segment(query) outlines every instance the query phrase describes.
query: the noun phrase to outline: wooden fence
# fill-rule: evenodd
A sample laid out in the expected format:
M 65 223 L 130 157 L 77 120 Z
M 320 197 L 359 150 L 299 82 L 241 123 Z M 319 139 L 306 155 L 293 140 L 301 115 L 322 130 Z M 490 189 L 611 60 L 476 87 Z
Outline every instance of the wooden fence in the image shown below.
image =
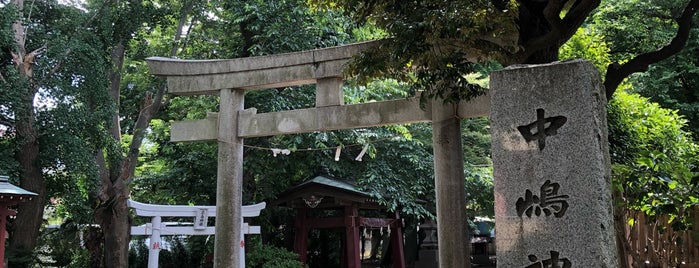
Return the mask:
M 655 268 L 686 267 L 694 267 L 699 268 L 699 216 L 699 209 L 695 209 L 694 213 L 693 228 L 687 231 L 676 231 L 671 228 L 668 223 L 668 216 L 662 216 L 657 218 L 657 220 L 651 220 L 642 212 L 634 211 L 627 213 L 627 218 L 631 218 L 635 219 L 633 226 L 627 225 L 626 236 L 626 241 L 629 248 L 629 262 L 632 267 L 651 267 Z

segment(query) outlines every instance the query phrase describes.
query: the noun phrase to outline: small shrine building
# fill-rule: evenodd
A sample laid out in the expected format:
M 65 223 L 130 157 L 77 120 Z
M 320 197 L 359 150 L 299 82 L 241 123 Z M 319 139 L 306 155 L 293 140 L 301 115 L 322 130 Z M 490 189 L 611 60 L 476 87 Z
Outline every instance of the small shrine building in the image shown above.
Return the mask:
M 7 217 L 10 216 L 16 215 L 16 211 L 10 208 L 10 207 L 22 202 L 31 201 L 37 194 L 26 190 L 9 183 L 9 176 L 0 175 L 0 248 L 0 268 L 5 268 L 5 240 L 7 237 L 6 229 Z
M 294 252 L 298 254 L 301 262 L 307 263 L 308 251 L 308 239 L 309 231 L 313 229 L 344 229 L 344 235 L 341 258 L 342 268 L 361 268 L 361 247 L 360 228 L 390 228 L 390 252 L 385 252 L 390 256 L 392 268 L 405 268 L 405 263 L 402 232 L 403 222 L 398 212 L 387 213 L 387 218 L 366 217 L 360 216 L 360 211 L 387 211 L 386 207 L 382 206 L 370 195 L 357 189 L 352 183 L 343 180 L 321 175 L 291 188 L 280 194 L 276 200 L 269 203 L 273 206 L 289 207 L 296 210 Z M 341 211 L 340 216 L 321 217 L 314 216 L 322 213 L 312 213 L 320 210 L 332 210 Z

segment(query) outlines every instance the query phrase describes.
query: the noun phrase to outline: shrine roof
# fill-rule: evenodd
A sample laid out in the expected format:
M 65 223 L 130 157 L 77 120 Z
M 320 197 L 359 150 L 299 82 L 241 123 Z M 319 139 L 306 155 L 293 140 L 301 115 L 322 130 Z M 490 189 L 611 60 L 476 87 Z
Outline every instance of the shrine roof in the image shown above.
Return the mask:
M 325 175 L 318 175 L 298 185 L 291 187 L 279 195 L 276 200 L 270 202 L 271 205 L 278 206 L 283 206 L 294 207 L 303 204 L 305 198 L 313 196 L 321 198 L 321 207 L 339 207 L 354 203 L 366 208 L 380 208 L 377 202 L 370 194 L 360 190 L 350 181 L 335 178 Z
M 8 176 L 0 175 L 0 195 L 21 195 L 34 196 L 38 194 L 26 190 L 16 186 L 9 183 L 9 178 Z
M 319 175 L 312 179 L 302 183 L 290 189 L 293 190 L 297 188 L 301 188 L 311 184 L 316 184 L 323 185 L 353 192 L 361 195 L 370 196 L 369 194 L 364 192 L 357 189 L 356 185 L 349 183 L 349 182 L 337 179 L 329 178 L 325 176 Z

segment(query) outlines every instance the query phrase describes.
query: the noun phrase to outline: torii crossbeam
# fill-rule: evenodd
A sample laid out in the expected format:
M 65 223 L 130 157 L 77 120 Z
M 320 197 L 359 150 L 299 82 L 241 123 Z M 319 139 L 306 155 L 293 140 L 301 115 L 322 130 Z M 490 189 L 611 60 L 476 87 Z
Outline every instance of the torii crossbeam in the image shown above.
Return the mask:
M 425 110 L 420 109 L 418 97 L 405 99 L 348 105 L 344 105 L 342 88 L 344 67 L 353 55 L 377 45 L 374 41 L 342 46 L 276 55 L 222 60 L 180 60 L 155 57 L 147 59 L 152 74 L 166 77 L 169 93 L 176 95 L 220 95 L 220 111 L 202 120 L 174 122 L 171 129 L 171 141 L 187 141 L 218 140 L 217 204 L 218 218 L 216 226 L 214 267 L 234 267 L 238 264 L 239 248 L 234 245 L 240 240 L 240 213 L 242 190 L 243 138 L 401 124 L 432 121 L 433 127 L 435 175 L 440 267 L 460 267 L 467 263 L 468 244 L 464 211 L 465 199 L 461 143 L 460 118 L 488 116 L 490 106 L 488 96 L 457 104 L 444 104 L 440 99 L 430 103 Z M 316 83 L 316 104 L 314 108 L 257 114 L 255 109 L 243 110 L 245 90 L 257 90 L 298 85 Z

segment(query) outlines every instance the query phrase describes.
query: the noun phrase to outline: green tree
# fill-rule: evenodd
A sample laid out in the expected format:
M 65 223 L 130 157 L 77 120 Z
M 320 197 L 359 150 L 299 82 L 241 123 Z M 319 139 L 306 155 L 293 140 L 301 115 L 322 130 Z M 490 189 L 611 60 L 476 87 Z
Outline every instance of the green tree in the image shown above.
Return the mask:
M 471 98 L 484 93 L 484 88 L 468 81 L 465 75 L 476 72 L 479 63 L 495 60 L 505 66 L 517 63 L 548 63 L 559 59 L 559 50 L 578 30 L 602 1 L 571 0 L 565 1 L 552 0 L 542 1 L 529 0 L 507 1 L 503 0 L 485 1 L 388 1 L 379 2 L 364 0 L 318 0 L 314 3 L 338 6 L 361 23 L 371 23 L 384 30 L 389 38 L 382 41 L 378 48 L 361 54 L 351 67 L 359 77 L 372 77 L 389 75 L 414 84 L 415 88 L 429 92 L 426 96 L 454 101 Z M 603 67 L 606 71 L 604 82 L 608 99 L 612 98 L 613 94 L 625 78 L 634 73 L 645 71 L 650 64 L 658 62 L 680 52 L 688 40 L 692 19 L 699 6 L 699 0 L 690 0 L 674 12 L 665 12 L 667 6 L 658 5 L 654 6 L 665 13 L 672 29 L 667 45 L 646 46 L 643 51 L 636 51 L 627 57 Z M 643 25 L 643 20 L 620 22 L 621 26 Z M 632 4 L 642 1 L 625 1 Z M 620 252 L 619 256 L 625 256 L 624 252 Z M 661 1 L 666 3 L 679 1 Z
M 617 203 L 615 207 L 615 220 L 620 246 L 628 248 L 628 240 L 625 236 L 625 227 L 629 222 L 633 222 L 634 218 L 625 218 L 629 211 L 642 211 L 649 216 L 666 215 L 672 219 L 672 226 L 677 230 L 685 230 L 690 219 L 687 208 L 692 207 L 696 200 L 693 180 L 697 177 L 696 169 L 699 164 L 696 157 L 697 147 L 689 132 L 685 131 L 688 122 L 674 111 L 662 108 L 656 103 L 652 103 L 647 99 L 627 92 L 639 91 L 633 87 L 644 85 L 633 83 L 625 83 L 609 102 L 608 111 L 609 138 L 613 181 Z M 605 28 L 616 24 L 612 21 L 608 26 L 602 18 L 595 18 L 594 22 L 582 29 L 561 48 L 561 58 L 584 58 L 590 60 L 603 72 L 610 61 L 610 56 L 620 60 L 639 51 L 634 51 L 621 53 L 618 44 L 607 44 L 606 35 L 599 34 L 611 31 Z M 605 12 L 612 7 L 606 6 Z M 682 241 L 671 241 L 676 244 Z
M 664 107 L 679 111 L 682 116 L 688 120 L 686 129 L 692 132 L 695 140 L 699 140 L 699 91 L 695 88 L 698 83 L 699 71 L 699 64 L 697 52 L 699 49 L 699 32 L 694 28 L 693 35 L 688 44 L 688 49 L 676 55 L 671 58 L 649 67 L 649 71 L 631 78 L 630 82 L 634 85 L 633 90 L 655 102 L 659 103 Z
M 15 171 L 21 185 L 38 193 L 40 197 L 20 207 L 15 225 L 26 228 L 11 235 L 11 249 L 31 252 L 35 246 L 44 206 L 49 197 L 62 197 L 61 208 L 63 212 L 81 223 L 99 222 L 104 232 L 104 250 L 93 256 L 105 256 L 92 259 L 92 266 L 125 267 L 129 225 L 126 197 L 129 193 L 127 185 L 133 171 L 147 123 L 158 109 L 164 90 L 155 88 L 150 94 L 145 93 L 131 128 L 127 128 L 133 135 L 132 142 L 122 152 L 119 104 L 122 71 L 126 46 L 146 21 L 157 22 L 152 2 L 120 1 L 91 2 L 82 9 L 47 1 L 25 5 L 23 1 L 13 1 L 2 7 L 4 22 L 2 46 L 9 49 L 3 50 L 2 91 L 8 103 L 3 103 L 3 122 L 11 134 L 9 139 L 14 145 L 18 165 Z
M 682 11 L 682 3 L 678 1 L 610 1 L 609 5 L 602 7 L 593 18 L 591 27 L 605 36 L 605 41 L 610 44 L 611 54 L 615 61 L 629 59 L 631 55 L 650 52 L 653 47 L 657 47 L 671 41 L 677 23 L 673 18 L 677 17 Z M 694 133 L 695 139 L 699 137 L 699 94 L 696 89 L 696 78 L 699 71 L 697 56 L 699 30 L 693 27 L 688 33 L 687 48 L 673 56 L 650 66 L 647 72 L 630 77 L 629 82 L 634 85 L 632 90 L 667 108 L 676 109 L 688 120 L 688 129 Z M 693 21 L 695 25 L 699 19 L 695 16 Z
M 380 2 L 365 0 L 314 0 L 317 4 L 338 7 L 354 17 L 357 22 L 373 24 L 386 32 L 388 36 L 377 49 L 366 52 L 352 65 L 355 73 L 369 77 L 390 75 L 415 83 L 418 88 L 430 92 L 429 96 L 445 97 L 449 100 L 466 99 L 483 93 L 483 89 L 465 80 L 463 75 L 476 71 L 475 63 L 496 59 L 505 66 L 517 63 L 544 63 L 558 60 L 559 48 L 575 34 L 577 30 L 600 4 L 600 0 L 549 0 L 545 1 L 529 0 L 456 1 L 384 1 Z M 684 46 L 688 38 L 693 15 L 699 7 L 699 0 L 681 1 L 684 5 L 678 9 L 674 6 L 667 19 L 677 21 L 671 24 L 675 30 L 669 44 L 648 47 L 622 63 L 610 64 L 605 76 L 605 85 L 609 98 L 622 81 L 632 73 L 644 71 L 649 65 L 678 53 Z M 644 20 L 625 23 L 642 26 Z M 663 11 L 664 5 L 655 5 L 655 9 Z M 679 1 L 663 1 L 663 3 L 676 3 Z M 642 1 L 625 1 L 632 4 Z
M 623 186 L 628 209 L 641 210 L 652 216 L 661 214 L 674 215 L 678 220 L 685 221 L 687 214 L 681 215 L 687 207 L 694 204 L 697 199 L 697 193 L 694 188 L 692 180 L 698 175 L 696 169 L 698 165 L 697 152 L 699 148 L 693 141 L 690 133 L 682 129 L 688 122 L 672 110 L 662 108 L 656 103 L 650 103 L 648 99 L 641 96 L 620 91 L 618 95 L 610 103 L 610 133 L 616 137 L 611 144 L 611 153 L 615 161 L 615 176 L 620 177 L 616 181 Z
M 94 209 L 95 219 L 100 225 L 104 234 L 104 262 L 106 267 L 124 267 L 128 265 L 128 240 L 130 228 L 128 209 L 126 201 L 129 195 L 128 183 L 132 176 L 136 165 L 141 142 L 150 118 L 158 111 L 163 94 L 162 89 L 153 95 L 149 94 L 142 101 L 139 116 L 135 123 L 133 140 L 125 153 L 121 147 L 122 136 L 119 109 L 110 115 L 108 127 L 105 131 L 106 144 L 95 149 L 95 161 L 99 168 L 100 187 L 97 195 L 98 203 Z M 99 25 L 108 44 L 109 60 L 110 65 L 107 71 L 108 82 L 107 87 L 109 96 L 118 104 L 120 99 L 123 66 L 127 46 L 132 34 L 136 32 L 143 18 L 148 17 L 149 6 L 142 6 L 140 2 L 125 2 L 112 5 L 105 1 L 104 6 L 96 6 L 103 8 L 104 12 L 100 18 Z
M 89 157 L 92 151 L 102 141 L 98 133 L 104 126 L 105 118 L 112 112 L 105 90 L 104 69 L 107 64 L 101 56 L 103 42 L 89 30 L 74 32 L 75 28 L 82 28 L 91 18 L 79 9 L 60 5 L 53 1 L 32 2 L 29 6 L 22 1 L 12 1 L 8 4 L 1 6 L 2 20 L 0 62 L 0 92 L 3 108 L 0 116 L 3 130 L 2 140 L 15 158 L 5 171 L 16 179 L 21 187 L 37 193 L 38 197 L 19 206 L 17 218 L 12 224 L 9 251 L 31 253 L 36 245 L 45 205 L 49 197 L 56 197 L 74 191 L 77 195 L 67 198 L 67 202 L 79 201 L 73 205 L 88 204 L 88 196 L 95 183 L 96 171 Z M 87 215 L 78 213 L 79 218 Z M 25 263 L 16 266 L 29 265 Z
M 590 27 L 604 36 L 604 40 L 610 45 L 610 53 L 615 61 L 626 60 L 637 54 L 651 52 L 652 48 L 671 42 L 678 23 L 674 18 L 679 17 L 683 7 L 681 1 L 609 1 L 609 4 L 603 6 L 592 18 Z M 687 48 L 679 52 L 675 55 L 650 66 L 648 71 L 631 77 L 629 81 L 634 85 L 632 90 L 650 98 L 654 102 L 660 103 L 664 107 L 679 110 L 682 115 L 689 120 L 687 129 L 693 132 L 695 138 L 699 137 L 699 105 L 697 91 L 692 85 L 696 84 L 697 73 L 699 69 L 696 55 L 697 51 L 699 30 L 694 28 L 686 30 L 689 37 L 687 41 Z M 697 23 L 698 18 L 694 18 L 692 22 Z
M 688 122 L 674 111 L 662 108 L 656 103 L 650 103 L 648 99 L 619 90 L 609 104 L 609 117 L 610 133 L 613 137 L 610 141 L 610 151 L 613 162 L 613 181 L 617 192 L 621 195 L 624 205 L 617 205 L 625 215 L 631 211 L 642 211 L 651 221 L 663 216 L 668 216 L 670 226 L 677 231 L 690 229 L 692 218 L 691 212 L 699 199 L 696 184 L 699 177 L 699 146 L 692 141 L 691 133 L 683 130 Z M 634 224 L 634 217 L 622 218 L 624 224 Z M 673 238 L 667 243 L 687 243 L 681 239 Z M 627 239 L 622 239 L 620 246 L 630 248 Z M 664 260 L 669 265 L 676 265 L 673 260 Z M 637 260 L 633 262 L 640 263 L 646 260 Z

